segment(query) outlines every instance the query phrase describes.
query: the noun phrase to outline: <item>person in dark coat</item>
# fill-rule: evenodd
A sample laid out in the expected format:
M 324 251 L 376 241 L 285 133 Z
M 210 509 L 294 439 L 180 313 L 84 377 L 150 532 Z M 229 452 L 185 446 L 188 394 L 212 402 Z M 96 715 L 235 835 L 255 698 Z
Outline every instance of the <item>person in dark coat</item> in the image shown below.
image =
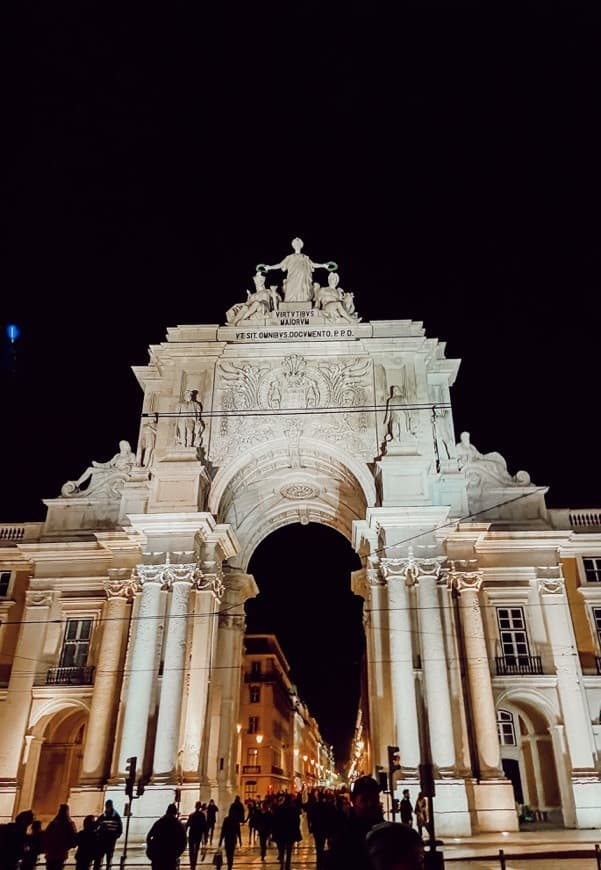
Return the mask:
M 151 862 L 153 870 L 176 870 L 179 858 L 186 848 L 186 835 L 184 827 L 177 818 L 177 806 L 172 803 L 167 808 L 166 813 L 153 824 L 148 833 L 146 839 L 147 846 L 146 853 Z
M 219 810 L 213 799 L 210 799 L 206 809 L 208 843 L 212 845 L 214 831 L 216 823 L 216 817 L 219 811 Z
M 82 829 L 76 835 L 77 850 L 75 855 L 76 865 L 76 870 L 89 870 L 91 863 L 96 859 L 98 850 L 98 840 L 96 828 L 96 820 L 94 815 L 89 815 L 84 818 Z
M 259 838 L 261 860 L 265 862 L 268 841 L 272 831 L 272 814 L 266 801 L 264 801 L 254 816 L 254 826 Z
M 242 846 L 241 827 L 240 827 L 245 821 L 245 809 L 240 797 L 241 796 L 236 796 L 229 808 L 228 815 L 238 822 L 238 842 L 240 846 Z
M 239 821 L 233 815 L 229 815 L 224 819 L 218 844 L 219 848 L 223 845 L 225 850 L 227 863 L 227 870 L 231 870 L 233 866 L 235 850 L 238 840 L 240 829 Z
M 399 807 L 401 822 L 407 826 L 412 827 L 413 821 L 413 806 L 410 797 L 410 793 L 408 789 L 404 789 L 402 793 L 403 796 L 400 802 Z
M 207 820 L 200 801 L 195 803 L 195 811 L 188 816 L 185 827 L 188 833 L 188 843 L 190 864 L 191 870 L 195 870 L 197 862 L 200 845 L 206 843 L 207 829 Z
M 44 831 L 43 841 L 47 870 L 62 870 L 70 849 L 76 845 L 76 837 L 77 833 L 75 825 L 69 816 L 69 805 L 61 804 L 57 814 Z
M 318 868 L 321 867 L 326 840 L 335 831 L 335 810 L 333 804 L 329 802 L 326 796 L 323 792 L 319 792 L 317 797 L 308 802 L 306 811 L 310 831 L 314 839 L 316 852 L 316 863 Z
M 33 870 L 37 863 L 39 855 L 43 852 L 43 836 L 42 823 L 38 820 L 34 820 L 31 824 L 31 833 L 27 835 L 22 859 L 21 860 L 20 870 Z
M 326 870 L 371 870 L 366 844 L 366 835 L 374 825 L 381 823 L 384 819 L 380 799 L 380 786 L 376 780 L 369 776 L 362 776 L 355 781 L 351 794 L 351 807 L 348 814 L 339 814 L 336 827 L 329 839 L 329 847 L 323 854 L 323 865 Z
M 113 801 L 109 799 L 105 801 L 105 808 L 103 813 L 96 821 L 96 831 L 98 839 L 98 848 L 96 857 L 94 861 L 94 870 L 100 870 L 103 858 L 106 856 L 106 870 L 111 870 L 112 859 L 115 847 L 116 841 L 122 834 L 123 830 L 122 821 L 119 814 L 114 808 Z
M 3 866 L 10 870 L 16 868 L 18 861 L 22 859 L 25 851 L 28 836 L 27 832 L 30 825 L 33 823 L 34 815 L 30 809 L 19 813 L 14 821 L 8 823 L 0 826 L 0 853 L 2 856 Z
M 290 795 L 286 794 L 281 803 L 277 805 L 273 813 L 272 830 L 272 836 L 278 848 L 278 858 L 281 870 L 290 870 L 292 851 L 295 843 L 302 839 L 300 828 L 300 814 L 298 806 L 293 803 Z

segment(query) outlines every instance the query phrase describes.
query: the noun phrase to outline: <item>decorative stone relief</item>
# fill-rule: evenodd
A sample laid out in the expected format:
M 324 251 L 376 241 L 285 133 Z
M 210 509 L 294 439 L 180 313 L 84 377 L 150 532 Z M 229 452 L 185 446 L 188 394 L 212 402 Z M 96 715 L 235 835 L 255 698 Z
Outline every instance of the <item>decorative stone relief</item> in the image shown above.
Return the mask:
M 61 490 L 61 496 L 68 498 L 81 498 L 93 496 L 98 498 L 113 499 L 118 499 L 125 483 L 130 477 L 133 470 L 136 466 L 136 458 L 128 441 L 122 439 L 119 443 L 119 452 L 108 461 L 103 463 L 94 461 L 77 480 L 65 482 Z M 81 485 L 89 481 L 88 486 L 82 490 Z
M 468 484 L 468 488 L 480 488 L 486 485 L 517 486 L 527 486 L 531 484 L 530 475 L 524 471 L 518 471 L 515 476 L 511 476 L 508 471 L 505 459 L 497 452 L 482 454 L 471 442 L 469 432 L 461 432 L 460 441 L 456 446 L 457 459 L 459 469 L 464 471 Z
M 375 448 L 365 407 L 373 403 L 373 382 L 370 360 L 356 357 L 344 358 L 334 364 L 328 360 L 308 360 L 300 354 L 292 354 L 269 364 L 255 364 L 230 360 L 219 362 L 216 375 L 216 407 L 223 410 L 218 431 L 213 435 L 210 459 L 217 464 L 256 445 L 279 438 L 289 438 L 293 454 L 296 440 L 301 437 L 316 438 L 340 445 L 351 452 L 373 457 Z
M 545 577 L 538 577 L 538 590 L 540 594 L 558 595 L 565 592 L 565 579 L 561 576 L 549 576 Z
M 25 596 L 26 607 L 49 607 L 52 605 L 53 597 L 52 591 L 48 590 L 36 590 L 32 591 L 27 591 Z
M 319 488 L 305 483 L 291 483 L 282 487 L 280 490 L 281 495 L 287 499 L 296 500 L 304 500 L 317 497 L 319 494 Z
M 205 573 L 198 571 L 195 576 L 192 588 L 198 591 L 206 592 L 210 592 L 217 601 L 221 600 L 225 591 L 225 587 L 223 581 L 223 575 L 221 572 Z

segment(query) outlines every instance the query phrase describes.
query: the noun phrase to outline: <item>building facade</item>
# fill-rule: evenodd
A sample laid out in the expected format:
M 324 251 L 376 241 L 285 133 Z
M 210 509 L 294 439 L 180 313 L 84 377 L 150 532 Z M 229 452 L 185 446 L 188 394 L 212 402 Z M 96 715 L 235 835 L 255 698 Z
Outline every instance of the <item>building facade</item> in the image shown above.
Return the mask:
M 296 793 L 320 786 L 332 787 L 337 780 L 332 750 L 322 739 L 318 725 L 298 696 L 295 686 L 290 681 L 288 664 L 274 635 L 246 635 L 244 641 L 244 653 L 239 712 L 239 722 L 236 727 L 239 738 L 238 762 L 239 792 L 243 799 L 256 799 L 280 792 Z
M 315 265 L 295 239 L 294 251 L 276 266 L 287 275 L 281 286 L 264 287 L 268 265 L 257 267 L 255 294 L 228 309 L 225 324 L 170 327 L 165 342 L 150 348 L 148 365 L 133 368 L 142 389 L 139 439 L 135 452 L 124 440 L 111 460 L 93 463 L 46 502 L 45 522 L 0 527 L 0 815 L 5 819 L 30 806 L 43 815 L 67 799 L 76 817 L 98 812 L 107 796 L 122 807 L 124 776 L 133 757 L 146 790 L 133 808 L 132 835 L 143 836 L 148 818 L 160 815 L 179 788 L 183 812 L 199 798 L 227 803 L 238 788 L 240 684 L 246 602 L 259 588 L 246 568 L 257 544 L 287 523 L 322 523 L 344 534 L 361 557 L 362 568 L 351 576 L 352 589 L 363 597 L 367 648 L 365 722 L 371 773 L 386 769 L 388 746 L 400 747 L 395 787 L 417 791 L 419 763 L 432 761 L 436 786 L 437 831 L 444 835 L 517 828 L 516 801 L 574 827 L 601 826 L 600 731 L 601 511 L 550 511 L 545 504 L 546 488 L 533 484 L 526 472 L 510 473 L 500 453 L 481 454 L 465 432 L 455 437 L 450 393 L 460 362 L 445 358 L 444 344 L 426 335 L 421 323 L 407 320 L 361 322 L 351 293 L 341 290 L 335 264 Z M 272 767 L 290 771 L 302 782 L 310 771 L 282 755 Z M 312 280 L 319 268 L 328 272 L 327 288 Z

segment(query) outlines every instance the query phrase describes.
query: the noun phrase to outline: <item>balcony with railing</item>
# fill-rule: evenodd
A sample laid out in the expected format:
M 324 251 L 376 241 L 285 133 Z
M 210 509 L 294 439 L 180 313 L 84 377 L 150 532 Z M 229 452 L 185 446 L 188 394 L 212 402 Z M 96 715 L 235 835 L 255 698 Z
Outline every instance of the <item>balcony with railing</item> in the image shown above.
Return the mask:
M 47 673 L 46 680 L 46 685 L 56 685 L 85 686 L 92 685 L 94 681 L 94 666 L 75 666 L 73 667 L 64 667 L 50 668 Z
M 261 766 L 253 765 L 243 765 L 242 770 L 242 774 L 261 774 Z
M 495 656 L 496 673 L 499 676 L 543 675 L 542 661 L 540 656 L 522 655 L 507 655 L 505 656 Z

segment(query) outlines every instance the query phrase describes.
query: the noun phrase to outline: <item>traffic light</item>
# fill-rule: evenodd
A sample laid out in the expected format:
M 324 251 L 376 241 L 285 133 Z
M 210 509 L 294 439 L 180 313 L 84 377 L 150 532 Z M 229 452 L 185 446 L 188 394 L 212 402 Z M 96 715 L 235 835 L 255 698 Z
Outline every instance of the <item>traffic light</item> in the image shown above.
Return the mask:
M 137 757 L 134 756 L 126 759 L 126 770 L 125 793 L 131 800 L 133 797 L 133 793 L 136 775 L 137 763 Z
M 392 775 L 392 772 L 400 770 L 400 763 L 399 746 L 387 746 L 388 756 L 388 761 L 389 771 Z
M 138 779 L 137 786 L 136 795 L 137 797 L 141 797 L 144 793 L 145 789 L 145 784 L 142 776 Z

